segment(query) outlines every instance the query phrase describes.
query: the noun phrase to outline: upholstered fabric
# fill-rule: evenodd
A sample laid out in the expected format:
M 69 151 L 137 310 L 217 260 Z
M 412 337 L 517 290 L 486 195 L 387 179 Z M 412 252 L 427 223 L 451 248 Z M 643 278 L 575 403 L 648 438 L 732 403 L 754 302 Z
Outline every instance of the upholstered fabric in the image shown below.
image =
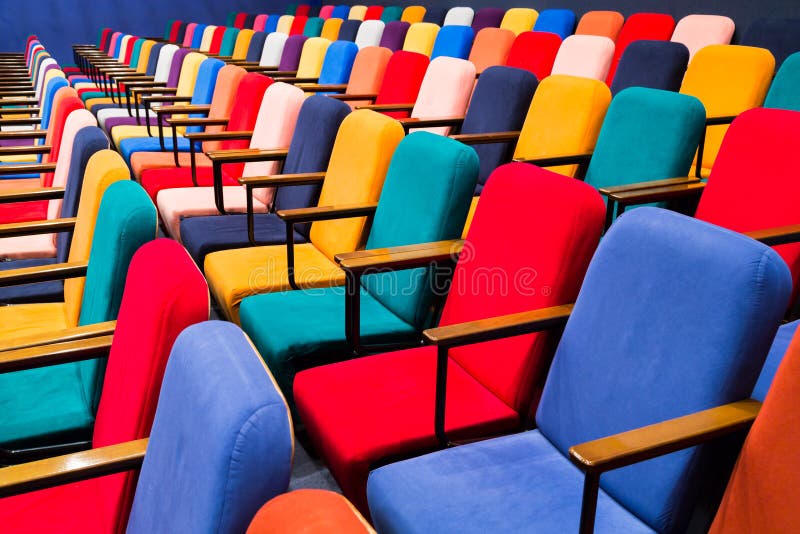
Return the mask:
M 422 83 L 419 94 L 411 114 L 411 118 L 433 118 L 460 117 L 464 116 L 472 94 L 474 81 L 476 72 L 473 64 L 464 59 L 443 56 L 433 60 L 430 64 Z M 424 130 L 442 135 L 448 135 L 451 127 L 433 127 Z M 411 129 L 412 133 L 423 129 Z
M 359 50 L 356 44 L 345 41 L 337 41 L 330 44 L 325 55 L 325 58 L 319 76 L 319 84 L 347 84 L 350 78 L 354 63 Z
M 776 60 L 776 66 L 781 66 L 785 59 L 800 49 L 800 19 L 794 18 L 761 18 L 752 22 L 745 31 L 741 38 L 740 44 L 748 46 L 766 48 L 772 53 Z
M 267 66 L 276 67 L 280 64 L 286 42 L 288 39 L 288 35 L 278 32 L 267 34 L 259 61 L 260 66 Z
M 280 62 L 278 66 L 280 71 L 296 71 L 300 63 L 303 49 L 308 38 L 302 35 L 292 35 L 285 40 Z
M 532 31 L 553 33 L 564 39 L 572 34 L 575 28 L 576 22 L 576 17 L 574 11 L 567 9 L 547 9 L 540 12 Z
M 341 26 L 343 22 L 342 19 L 334 18 L 328 18 L 324 23 L 323 27 L 320 34 L 321 37 L 328 39 L 332 41 L 336 41 L 339 36 Z
M 461 6 L 459 7 L 453 7 L 448 10 L 443 22 L 441 26 L 449 26 L 453 25 L 460 26 L 469 26 L 472 24 L 474 17 L 474 11 L 471 7 Z
M 324 19 L 328 20 L 332 17 L 335 6 L 330 4 L 326 4 L 321 6 L 319 12 L 319 16 Z
M 564 40 L 555 58 L 552 68 L 552 74 L 563 74 L 601 80 L 605 80 L 610 67 L 615 50 L 614 42 L 605 37 L 586 35 L 573 35 Z
M 505 14 L 505 10 L 498 7 L 486 7 L 480 9 L 476 12 L 471 25 L 475 34 L 479 33 L 483 29 L 489 27 L 499 28 Z
M 560 37 L 553 33 L 542 32 L 537 30 L 530 32 L 523 32 L 515 39 L 509 51 L 505 65 L 530 71 L 540 80 L 550 75 L 557 55 L 562 43 Z
M 290 32 L 293 25 L 294 16 L 290 15 L 282 15 L 278 20 L 276 31 L 282 33 L 286 35 L 290 35 Z
M 351 71 L 351 75 L 345 92 L 348 94 L 378 94 L 380 90 L 388 64 L 393 55 L 390 49 L 382 47 L 368 47 L 359 51 L 356 57 Z M 354 102 L 347 102 L 352 106 L 354 106 Z
M 435 24 L 423 22 L 411 25 L 407 33 L 403 48 L 404 51 L 415 52 L 430 57 L 432 52 L 435 40 L 440 28 Z
M 621 58 L 613 81 L 610 87 L 613 95 L 628 87 L 645 87 L 670 91 L 679 91 L 689 60 L 689 51 L 683 44 L 676 42 L 641 40 L 632 43 L 628 46 Z
M 689 65 L 681 87 L 681 92 L 699 98 L 705 107 L 708 117 L 731 116 L 737 115 L 744 111 L 761 105 L 764 101 L 775 67 L 775 59 L 767 49 L 743 46 L 725 45 L 713 45 L 704 48 L 696 54 Z M 707 127 L 702 164 L 705 177 L 710 173 L 728 127 L 727 124 Z
M 671 41 L 684 44 L 689 50 L 690 58 L 703 47 L 711 45 L 723 45 L 730 44 L 735 28 L 735 22 L 728 17 L 715 15 L 701 15 L 693 14 L 682 18 L 675 27 Z
M 444 56 L 465 59 L 469 56 L 474 36 L 473 31 L 469 26 L 445 26 L 438 32 L 431 54 L 432 60 L 440 56 Z
M 340 27 L 339 34 L 339 40 L 345 40 L 354 42 L 359 29 L 361 24 L 361 20 L 344 20 Z
M 779 369 L 798 328 L 800 321 L 795 321 L 781 325 L 776 334 L 753 391 L 751 397 L 763 403 L 769 391 Z
M 379 46 L 385 26 L 385 23 L 379 20 L 366 20 L 360 25 L 354 41 L 359 49 L 369 46 Z
M 516 37 L 510 30 L 489 27 L 481 30 L 476 36 L 468 59 L 475 64 L 477 73 L 483 73 L 488 67 L 505 64 L 508 56 Z
M 429 65 L 429 60 L 427 56 L 419 53 L 402 50 L 392 54 L 387 64 L 380 89 L 374 102 L 376 104 L 407 104 L 416 102 L 426 71 Z M 395 118 L 408 117 L 408 112 L 387 112 L 386 115 Z
M 247 529 L 247 534 L 292 534 L 300 531 L 310 534 L 324 534 L 332 529 L 341 534 L 368 534 L 374 532 L 368 523 L 343 496 L 332 491 L 312 489 L 300 489 L 275 497 L 260 508 Z
M 335 18 L 347 19 L 350 9 L 350 5 L 339 5 L 335 6 L 331 16 Z
M 602 230 L 604 211 L 599 195 L 584 184 L 529 165 L 513 164 L 499 168 L 490 179 L 467 238 L 469 254 L 459 261 L 440 322 L 441 326 L 573 302 Z M 436 348 L 426 347 L 316 368 L 299 374 L 295 382 L 295 397 L 301 417 L 317 450 L 321 453 L 347 495 L 361 510 L 366 510 L 366 481 L 370 466 L 385 458 L 437 446 L 433 428 Z M 545 333 L 450 350 L 451 367 L 448 379 L 447 427 L 454 438 L 495 433 L 519 424 L 518 413 L 528 410 L 539 393 L 555 341 Z M 482 273 L 490 269 L 505 273 L 504 290 L 487 280 L 474 285 Z M 347 421 L 340 420 L 334 413 L 348 413 Z M 535 291 L 535 287 L 549 287 L 549 292 Z
M 380 41 L 379 46 L 386 48 L 394 52 L 402 49 L 410 24 L 404 21 L 393 21 L 386 24 Z
M 302 32 L 302 34 L 310 38 L 315 37 L 320 37 L 321 33 L 323 27 L 325 22 L 322 18 L 316 17 L 310 17 L 306 22 Z
M 318 78 L 325 58 L 325 55 L 331 42 L 326 39 L 318 37 L 314 37 L 306 40 L 303 46 L 303 50 L 297 68 L 297 77 L 303 78 L 307 77 L 312 78 Z
M 770 86 L 770 88 L 764 103 L 764 107 L 800 111 L 800 100 L 795 89 L 800 81 L 800 52 L 791 55 L 782 63 Z
M 457 522 L 476 532 L 492 528 L 549 531 L 577 529 L 584 477 L 566 459 L 570 446 L 748 397 L 784 308 L 790 285 L 786 267 L 773 251 L 754 241 L 718 227 L 663 210 L 644 208 L 624 214 L 605 236 L 592 261 L 550 369 L 537 414 L 537 431 L 460 447 L 377 469 L 370 477 L 368 492 L 372 517 L 381 532 L 446 530 Z M 685 529 L 715 451 L 709 448 L 695 448 L 603 474 L 596 529 L 605 532 L 680 532 Z M 721 305 L 727 312 L 723 318 L 717 313 Z M 625 336 L 616 333 L 625 324 Z M 453 513 L 441 514 L 443 506 Z
M 658 13 L 635 13 L 627 19 L 622 27 L 616 40 L 616 48 L 606 81 L 610 84 L 613 80 L 619 60 L 629 44 L 638 40 L 670 40 L 676 23 L 670 15 Z
M 422 22 L 426 14 L 426 8 L 421 5 L 412 5 L 407 7 L 402 11 L 401 21 L 411 24 L 418 22 Z
M 538 18 L 538 13 L 535 9 L 525 8 L 512 8 L 507 10 L 500 25 L 500 28 L 512 30 L 517 35 L 523 32 L 532 30 Z

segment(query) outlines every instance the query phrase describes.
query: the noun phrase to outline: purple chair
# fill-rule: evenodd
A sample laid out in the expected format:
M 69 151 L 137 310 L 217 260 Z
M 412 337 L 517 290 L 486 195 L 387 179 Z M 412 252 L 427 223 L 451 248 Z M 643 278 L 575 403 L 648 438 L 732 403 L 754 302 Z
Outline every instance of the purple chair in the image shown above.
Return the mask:
M 408 22 L 398 21 L 393 21 L 386 24 L 379 46 L 387 48 L 394 52 L 402 49 L 410 24 Z
M 499 27 L 505 14 L 505 10 L 501 8 L 492 7 L 488 7 L 477 10 L 473 19 L 472 28 L 476 36 L 481 29 L 488 27 Z
M 299 65 L 301 55 L 304 44 L 308 38 L 303 35 L 295 35 L 290 37 L 286 40 L 285 44 L 279 65 L 279 71 L 296 71 Z

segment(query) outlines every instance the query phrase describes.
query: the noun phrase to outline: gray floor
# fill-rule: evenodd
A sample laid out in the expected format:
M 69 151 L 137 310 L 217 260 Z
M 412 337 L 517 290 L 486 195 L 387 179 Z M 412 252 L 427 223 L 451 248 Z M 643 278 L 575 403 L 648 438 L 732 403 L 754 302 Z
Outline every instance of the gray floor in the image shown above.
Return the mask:
M 340 489 L 329 471 L 319 459 L 311 457 L 305 449 L 302 444 L 296 441 L 295 448 L 294 462 L 289 490 L 310 488 L 315 489 L 325 489 L 341 493 Z

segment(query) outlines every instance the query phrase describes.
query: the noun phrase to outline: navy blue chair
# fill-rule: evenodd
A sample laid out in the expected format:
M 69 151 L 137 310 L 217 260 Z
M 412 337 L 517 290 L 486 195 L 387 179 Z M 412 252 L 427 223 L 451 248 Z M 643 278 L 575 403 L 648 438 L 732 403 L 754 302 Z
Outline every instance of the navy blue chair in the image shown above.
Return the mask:
M 749 398 L 791 292 L 791 277 L 785 264 L 774 250 L 722 228 L 657 208 L 643 208 L 624 214 L 612 228 L 596 252 L 566 326 L 547 379 L 536 416 L 537 430 L 459 447 L 382 467 L 371 473 L 368 486 L 369 506 L 378 532 L 485 532 L 488 528 L 505 532 L 578 532 L 585 477 L 570 459 L 570 448 L 586 442 Z M 617 469 L 600 475 L 595 524 L 597 532 L 684 532 L 697 503 L 707 496 L 701 492 L 722 452 L 718 444 L 685 449 L 673 454 L 633 465 L 621 461 Z M 488 328 L 473 328 L 469 338 L 428 331 L 428 340 L 445 339 L 450 347 L 503 337 L 513 323 L 522 328 L 512 330 L 515 334 L 553 328 L 553 317 L 507 317 Z M 584 518 L 595 519 L 594 511 L 586 510 Z M 598 487 L 589 481 L 587 493 Z
M 431 55 L 431 60 L 441 56 L 453 57 L 463 59 L 468 59 L 474 38 L 474 33 L 471 27 L 465 26 L 451 25 L 442 27 L 439 31 L 435 40 Z
M 343 102 L 317 94 L 307 99 L 302 106 L 282 171 L 283 174 L 295 174 L 323 172 L 327 168 L 336 136 L 341 123 L 350 111 L 350 107 Z M 186 218 L 180 222 L 180 233 L 182 242 L 198 265 L 202 268 L 206 254 L 220 250 L 246 247 L 252 244 L 248 235 L 247 215 L 233 215 Z M 274 210 L 301 208 L 315 205 L 321 187 L 317 185 L 280 186 L 275 195 Z M 254 241 L 260 245 L 285 243 L 286 237 L 286 225 L 273 213 L 253 214 Z M 298 225 L 294 237 L 296 243 L 304 243 L 308 237 L 309 225 Z
M 547 9 L 540 12 L 532 31 L 553 33 L 559 35 L 562 40 L 574 33 L 576 22 L 576 17 L 574 11 L 567 9 Z
M 680 88 L 689 60 L 689 52 L 687 47 L 680 43 L 665 41 L 640 40 L 633 42 L 627 47 L 620 60 L 612 83 L 610 88 L 613 95 L 629 87 L 643 87 L 677 92 Z
M 773 19 L 761 18 L 751 23 L 743 35 L 740 44 L 745 45 L 765 48 L 771 51 L 776 61 L 776 69 L 780 67 L 785 59 L 793 53 L 800 51 L 800 19 Z
M 447 8 L 432 6 L 426 6 L 426 12 L 422 21 L 436 24 L 442 26 L 447 12 Z
M 265 41 L 268 34 L 265 32 L 255 32 L 252 37 L 250 42 L 245 60 L 249 62 L 257 64 L 260 60 L 262 54 Z
M 338 40 L 341 40 L 354 42 L 362 21 L 358 20 L 345 20 L 340 27 L 338 38 Z

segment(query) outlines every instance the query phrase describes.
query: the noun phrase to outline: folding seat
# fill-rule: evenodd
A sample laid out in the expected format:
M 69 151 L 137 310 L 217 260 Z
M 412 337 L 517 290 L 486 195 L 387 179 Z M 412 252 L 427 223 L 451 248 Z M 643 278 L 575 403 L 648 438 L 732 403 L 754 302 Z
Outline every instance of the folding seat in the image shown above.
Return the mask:
M 393 21 L 386 24 L 378 46 L 386 48 L 394 52 L 401 50 L 410 26 L 409 22 L 397 21 Z
M 800 100 L 795 89 L 800 81 L 800 53 L 795 53 L 788 57 L 782 64 L 775 76 L 771 84 L 764 103 L 764 107 L 797 111 L 800 111 Z
M 193 40 L 195 30 L 198 25 L 195 23 L 189 23 L 187 26 L 182 43 L 174 43 L 180 45 L 184 47 L 190 47 Z
M 768 49 L 776 59 L 776 67 L 780 67 L 785 59 L 792 54 L 800 50 L 800 19 L 770 19 L 762 18 L 754 21 L 748 26 L 741 38 L 740 45 L 759 47 Z
M 470 7 L 452 7 L 447 11 L 442 26 L 456 25 L 465 26 L 470 26 L 472 23 L 475 15 L 474 10 Z
M 670 40 L 675 27 L 675 22 L 671 15 L 654 13 L 635 13 L 628 18 L 622 27 L 616 40 L 616 46 L 611 66 L 608 73 L 607 82 L 611 83 L 617 68 L 617 64 L 628 45 L 632 42 L 639 40 Z
M 562 40 L 573 34 L 576 24 L 576 17 L 574 11 L 567 9 L 547 9 L 540 12 L 532 31 L 553 33 L 559 36 Z
M 374 532 L 365 518 L 341 495 L 332 491 L 313 489 L 299 489 L 275 497 L 261 507 L 248 527 L 247 534 L 289 534 L 301 531 L 312 532 L 323 532 L 334 527 L 340 534 L 370 534 Z
M 297 35 L 304 35 L 304 29 L 308 20 L 308 17 L 302 16 L 294 16 L 292 22 L 291 26 L 288 33 L 290 36 Z
M 605 80 L 611 65 L 615 51 L 614 42 L 605 37 L 586 35 L 573 35 L 564 40 L 556 56 L 551 70 L 552 74 L 564 74 L 601 80 Z
M 477 33 L 468 59 L 475 64 L 477 73 L 480 74 L 489 67 L 499 65 L 505 64 L 516 37 L 510 30 L 489 27 L 481 30 Z
M 337 5 L 334 9 L 332 15 L 333 18 L 348 19 L 350 9 L 350 5 Z
M 511 30 L 517 35 L 526 31 L 532 31 L 538 17 L 538 13 L 536 10 L 527 8 L 514 8 L 507 10 L 499 27 Z
M 291 181 L 276 189 L 272 213 L 255 213 L 249 224 L 247 215 L 206 216 L 186 218 L 180 221 L 180 231 L 181 241 L 199 266 L 203 266 L 205 256 L 212 252 L 234 248 L 243 248 L 256 243 L 261 246 L 285 243 L 286 235 L 285 224 L 274 214 L 280 210 L 302 208 L 314 205 L 319 194 L 319 182 L 308 185 L 292 185 Z M 275 158 L 284 160 L 281 170 L 282 175 L 306 175 L 310 178 L 326 170 L 341 122 L 351 111 L 346 104 L 318 95 L 306 99 L 300 111 L 291 144 L 286 152 L 275 151 Z M 296 227 L 294 238 L 296 243 L 305 243 L 308 237 L 308 224 Z M 272 182 L 279 182 L 282 176 L 276 175 Z M 250 156 L 253 160 L 259 158 L 257 153 Z M 242 154 L 243 159 L 249 156 Z
M 212 53 L 212 45 L 216 40 L 218 44 L 225 29 L 224 26 L 207 25 L 203 32 L 198 52 Z M 221 31 L 217 31 L 221 28 Z
M 148 191 L 155 199 L 162 222 L 168 234 L 176 239 L 180 240 L 180 220 L 190 217 L 230 213 L 246 213 L 248 203 L 253 201 L 258 209 L 266 211 L 273 205 L 275 189 L 259 189 L 249 198 L 246 189 L 238 184 L 238 178 L 273 175 L 279 171 L 279 162 L 259 160 L 245 163 L 241 174 L 224 176 L 220 166 L 215 163 L 216 152 L 206 154 L 214 165 L 213 186 L 198 187 L 168 188 L 163 185 L 164 181 L 175 180 L 169 169 L 159 169 L 147 171 L 143 174 L 143 182 L 157 183 L 158 195 L 153 195 L 152 188 Z M 250 150 L 268 151 L 277 150 L 286 151 L 290 145 L 299 112 L 305 97 L 302 89 L 283 83 L 275 83 L 270 86 L 265 93 L 249 146 Z M 167 180 L 160 179 L 165 173 Z
M 549 32 L 534 31 L 530 32 L 524 32 L 518 35 L 511 46 L 506 60 L 502 63 L 508 66 L 527 70 L 536 75 L 537 79 L 543 79 L 551 74 L 555 60 L 562 43 L 558 35 Z
M 342 87 L 347 85 L 351 75 L 354 63 L 359 51 L 356 44 L 348 41 L 337 41 L 330 44 L 325 55 L 324 61 L 316 83 L 323 86 L 335 86 Z M 306 85 L 298 85 L 305 91 L 309 91 Z
M 195 27 L 195 31 L 194 31 L 190 48 L 199 50 L 205 33 L 208 26 L 204 24 L 199 24 Z
M 255 20 L 258 14 L 248 13 L 245 18 L 245 27 L 242 29 L 254 29 L 255 24 Z
M 663 41 L 640 40 L 632 43 L 628 46 L 621 58 L 611 86 L 613 96 L 628 87 L 646 87 L 671 91 L 679 91 L 689 60 L 688 49 L 682 43 Z
M 377 469 L 370 476 L 367 493 L 373 522 L 381 532 L 447 531 L 454 529 L 477 532 L 493 525 L 509 531 L 595 530 L 607 532 L 679 532 L 685 530 L 715 461 L 726 448 L 703 446 L 649 462 L 662 448 L 661 433 L 618 433 L 747 398 L 783 310 L 789 287 L 788 274 L 775 253 L 763 245 L 708 224 L 654 208 L 645 208 L 626 215 L 603 239 L 593 259 L 553 360 L 536 416 L 537 430 L 454 448 Z M 474 323 L 469 337 L 441 330 L 428 333 L 428 339 L 445 348 L 501 338 L 513 323 L 515 334 L 553 328 L 558 308 L 546 316 L 509 316 L 486 328 Z M 610 329 L 625 328 L 625 336 L 607 336 Z M 730 309 L 723 319 L 717 312 L 720 302 Z M 685 446 L 696 444 L 694 426 Z M 711 321 L 715 328 L 698 327 L 697 321 Z M 595 465 L 581 460 L 585 457 L 598 458 Z M 636 454 L 629 445 L 636 442 Z
M 705 107 L 709 124 L 706 130 L 702 153 L 698 160 L 696 175 L 707 177 L 713 165 L 731 118 L 746 110 L 762 105 L 775 69 L 775 60 L 769 51 L 763 48 L 729 45 L 711 45 L 700 50 L 691 61 L 684 77 L 680 91 L 699 98 Z
M 440 27 L 434 24 L 424 22 L 411 25 L 407 33 L 403 47 L 403 51 L 416 52 L 424 55 L 430 57 Z
M 728 17 L 713 15 L 688 15 L 680 20 L 675 27 L 671 41 L 684 44 L 688 48 L 691 59 L 698 50 L 710 45 L 729 45 L 735 30 L 735 22 Z
M 335 6 L 327 4 L 320 7 L 319 13 L 319 17 L 323 18 L 323 19 L 327 20 L 332 18 Z
M 227 28 L 222 33 L 222 38 L 217 48 L 212 48 L 211 54 L 218 57 L 227 58 L 232 57 L 240 31 L 241 30 L 234 28 Z
M 438 25 L 442 26 L 448 10 L 446 8 L 437 6 L 427 6 L 422 22 L 427 22 L 434 23 Z
M 361 21 L 357 20 L 348 20 L 343 21 L 339 31 L 339 40 L 355 41 L 355 39 L 361 24 Z
M 276 31 L 287 35 L 291 35 L 291 30 L 293 26 L 294 16 L 290 15 L 282 15 L 278 20 L 277 24 Z
M 302 35 L 294 35 L 287 38 L 284 42 L 280 62 L 278 66 L 278 71 L 283 72 L 289 72 L 298 70 L 305 44 L 308 38 Z
M 363 19 L 365 21 L 376 20 L 380 20 L 384 10 L 384 7 L 379 5 L 372 5 L 367 7 Z
M 275 14 L 270 14 L 265 24 L 264 31 L 265 33 L 270 34 L 278 31 L 278 26 L 280 23 L 281 15 Z
M 403 7 L 399 6 L 386 6 L 383 10 L 380 16 L 380 20 L 387 24 L 393 21 L 400 21 L 402 16 L 405 11 Z M 417 21 L 421 22 L 422 20 Z M 423 17 L 419 17 L 420 19 Z
M 204 142 L 203 151 L 207 148 L 206 142 L 222 141 L 213 148 L 222 150 L 243 149 L 248 147 L 265 92 L 272 83 L 271 79 L 256 73 L 249 73 L 240 80 L 225 132 L 193 133 L 185 135 L 192 142 Z M 185 159 L 181 161 L 181 168 L 149 169 L 142 165 L 140 180 L 146 190 L 154 201 L 159 190 L 163 188 L 176 187 L 191 187 L 195 184 L 205 186 L 212 185 L 211 163 L 204 154 L 196 154 L 190 143 L 190 148 L 188 168 Z M 234 175 L 241 173 L 243 165 L 229 165 L 225 170 Z
M 246 337 L 233 325 L 216 321 L 190 326 L 176 340 L 167 361 L 156 409 L 115 420 L 108 414 L 106 430 L 95 432 L 97 449 L 58 458 L 68 467 L 70 479 L 81 482 L 63 485 L 63 470 L 38 469 L 33 475 L 42 490 L 21 494 L 32 487 L 18 482 L 31 465 L 4 469 L 3 496 L 12 496 L 0 502 L 4 524 L 13 526 L 13 531 L 65 530 L 71 532 L 106 532 L 126 530 L 132 534 L 163 530 L 172 532 L 213 531 L 224 533 L 243 532 L 263 502 L 287 490 L 294 446 L 290 419 L 285 403 Z M 178 452 L 175 443 L 203 443 L 202 447 Z M 154 421 L 148 439 L 127 441 L 148 433 L 150 427 L 138 423 L 143 419 Z M 85 468 L 85 463 L 96 464 L 102 457 L 106 472 Z M 203 392 L 213 386 L 217 403 Z M 174 510 L 163 506 L 166 501 L 174 504 Z
M 226 317 L 237 320 L 240 302 L 246 296 L 269 291 L 288 290 L 295 286 L 311 288 L 341 285 L 344 281 L 344 273 L 339 270 L 333 259 L 334 254 L 355 250 L 361 241 L 365 225 L 364 217 L 369 211 L 356 211 L 350 213 L 355 219 L 322 221 L 314 224 L 309 235 L 308 243 L 268 246 L 216 252 L 206 256 L 204 269 L 215 299 Z M 403 135 L 403 128 L 392 119 L 368 110 L 360 110 L 350 114 L 343 122 L 332 153 L 317 205 L 329 210 L 328 206 L 373 204 L 379 198 L 390 159 Z M 292 250 L 291 278 L 287 268 L 290 260 L 287 250 Z M 312 222 L 298 219 L 297 224 Z M 311 208 L 312 213 L 321 208 Z
M 246 60 L 251 42 L 255 34 L 253 30 L 249 29 L 245 29 L 240 31 L 236 39 L 232 52 L 230 56 L 231 60 Z M 262 41 L 262 49 L 263 47 L 263 39 Z
M 334 18 L 328 18 L 325 22 L 321 31 L 320 36 L 329 40 L 334 41 L 338 39 L 340 29 L 343 22 L 342 19 Z
M 278 32 L 274 32 L 267 35 L 265 39 L 263 48 L 258 63 L 260 66 L 275 67 L 279 67 L 282 59 L 285 46 L 289 38 L 288 35 Z
M 350 7 L 348 15 L 348 19 L 355 20 L 364 21 L 367 10 L 367 7 L 363 5 L 354 5 Z
M 310 17 L 307 21 L 302 32 L 302 34 L 310 38 L 313 37 L 320 37 L 325 21 L 318 17 Z
M 358 29 L 354 42 L 358 45 L 359 49 L 369 46 L 379 46 L 383 32 L 384 32 L 385 24 L 379 20 L 368 20 L 361 23 Z
M 228 26 L 233 26 L 234 23 L 238 13 L 234 11 L 227 13 L 225 25 Z
M 294 16 L 297 12 L 298 3 L 289 3 L 286 8 L 284 13 L 287 15 L 291 15 Z
M 437 34 L 431 54 L 431 60 L 441 56 L 467 59 L 470 53 L 474 37 L 471 27 L 467 26 L 453 26 L 442 27 Z
M 232 25 L 226 23 L 226 26 L 231 26 L 235 28 L 241 29 L 245 28 L 245 23 L 246 13 L 241 12 L 236 14 Z
M 307 84 L 301 85 L 305 91 L 344 91 L 344 95 L 332 96 L 347 101 L 351 107 L 369 103 L 379 93 L 389 61 L 392 57 L 391 51 L 382 47 L 368 47 L 358 51 L 354 60 L 349 79 L 345 87 L 333 85 L 326 86 Z M 423 66 L 421 70 L 423 77 L 425 67 Z M 361 100 L 368 97 L 371 100 Z M 348 101 L 349 97 L 354 100 Z M 360 95 L 369 95 L 366 97 Z
M 266 27 L 269 15 L 265 14 L 260 14 L 256 16 L 253 26 L 253 29 L 257 32 L 266 32 Z
M 411 5 L 404 8 L 402 14 L 400 18 L 401 21 L 411 24 L 424 21 L 427 10 L 425 6 L 419 5 Z

